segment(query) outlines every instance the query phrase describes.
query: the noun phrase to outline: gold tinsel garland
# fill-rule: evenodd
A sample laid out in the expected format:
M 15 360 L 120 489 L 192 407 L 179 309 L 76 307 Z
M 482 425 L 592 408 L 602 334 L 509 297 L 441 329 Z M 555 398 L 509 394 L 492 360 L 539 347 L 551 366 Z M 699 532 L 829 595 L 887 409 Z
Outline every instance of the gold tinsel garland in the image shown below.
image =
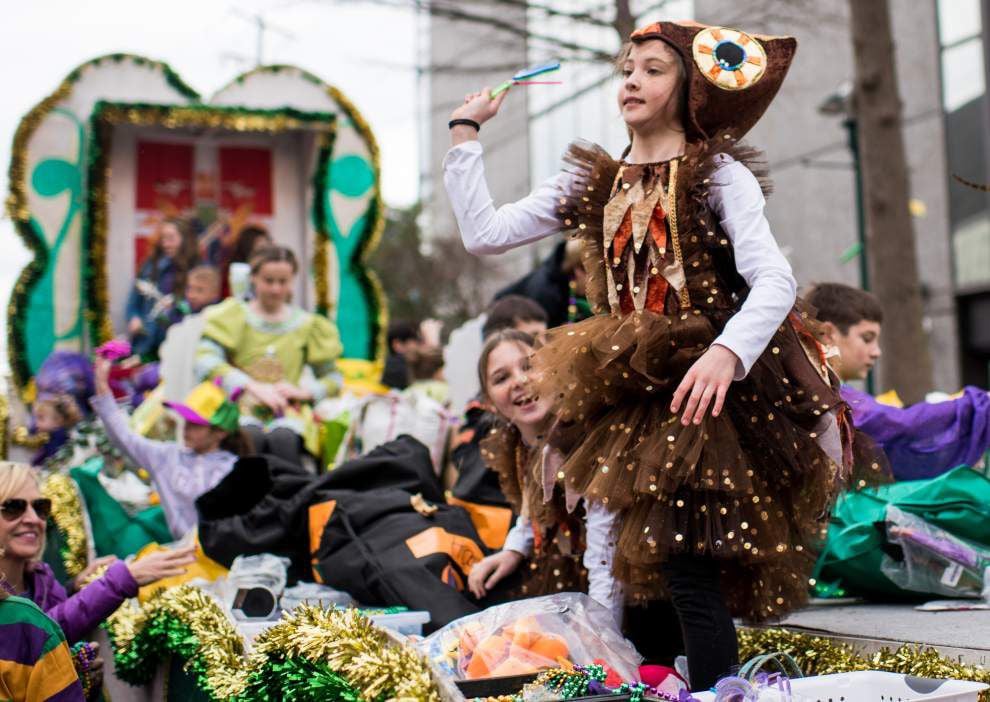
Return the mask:
M 823 637 L 813 636 L 784 629 L 767 629 L 745 628 L 738 631 L 740 660 L 746 660 L 758 655 L 771 652 L 784 652 L 792 656 L 807 676 L 870 670 L 899 673 L 928 678 L 966 680 L 990 684 L 990 672 L 979 666 L 971 666 L 943 657 L 936 648 L 922 645 L 905 644 L 894 650 L 884 648 L 869 656 L 860 655 L 850 644 L 838 643 Z M 990 693 L 986 692 L 980 694 L 982 702 L 990 702 Z
M 52 518 L 57 528 L 63 535 L 65 543 L 62 555 L 66 572 L 70 577 L 74 577 L 84 570 L 88 562 L 88 544 L 83 513 L 84 507 L 76 485 L 69 476 L 59 473 L 50 473 L 43 481 L 41 491 L 44 496 L 52 500 Z
M 136 600 L 129 600 L 108 618 L 105 625 L 114 648 L 118 653 L 132 646 L 145 627 L 156 617 L 162 615 L 173 618 L 185 625 L 197 639 L 196 655 L 185 661 L 184 668 L 188 670 L 198 663 L 203 666 L 211 692 L 216 699 L 227 699 L 242 691 L 246 680 L 243 642 L 230 621 L 213 598 L 200 589 L 189 585 L 183 585 L 160 591 L 143 604 L 138 604 Z
M 106 626 L 115 651 L 118 655 L 130 648 L 153 619 L 163 615 L 175 619 L 187 628 L 197 641 L 196 654 L 184 662 L 186 671 L 201 666 L 210 693 L 217 699 L 227 699 L 244 694 L 251 675 L 262 669 L 272 658 L 284 660 L 301 658 L 327 666 L 348 680 L 369 701 L 387 694 L 392 699 L 441 702 L 426 661 L 414 649 L 392 643 L 385 632 L 375 627 L 368 618 L 356 610 L 331 610 L 302 606 L 283 616 L 283 620 L 259 636 L 250 657 L 244 659 L 242 639 L 216 601 L 200 589 L 188 584 L 155 593 L 145 604 L 128 601 L 107 619 Z
M 328 273 L 329 259 L 332 254 L 331 234 L 328 228 L 328 214 L 326 210 L 327 189 L 326 185 L 330 167 L 334 138 L 330 135 L 323 135 L 317 148 L 317 157 L 312 182 L 313 198 L 312 217 L 316 234 L 314 243 L 313 276 L 316 299 L 316 310 L 331 319 L 335 319 L 335 310 L 331 310 Z
M 0 394 L 0 460 L 7 460 L 9 448 L 9 402 L 6 394 Z
M 261 634 L 256 641 L 249 665 L 253 670 L 262 667 L 271 656 L 286 658 L 304 658 L 314 663 L 322 663 L 343 677 L 355 688 L 361 690 L 362 698 L 370 702 L 387 695 L 388 699 L 415 700 L 421 702 L 441 702 L 426 660 L 412 648 L 393 644 L 385 632 L 373 625 L 370 619 L 355 609 L 323 609 L 316 607 L 302 606 L 284 616 L 283 621 Z

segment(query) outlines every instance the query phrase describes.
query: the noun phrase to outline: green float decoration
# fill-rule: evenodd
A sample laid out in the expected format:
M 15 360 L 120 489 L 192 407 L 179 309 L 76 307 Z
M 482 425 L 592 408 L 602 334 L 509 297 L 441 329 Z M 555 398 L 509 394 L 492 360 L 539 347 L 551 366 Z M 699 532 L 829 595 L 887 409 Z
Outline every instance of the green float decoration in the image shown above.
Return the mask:
M 54 349 L 88 350 L 113 334 L 110 305 L 123 305 L 123 300 L 111 300 L 106 281 L 109 192 L 109 150 L 117 127 L 146 127 L 159 134 L 165 131 L 273 135 L 296 130 L 320 135 L 304 167 L 311 169 L 308 192 L 298 194 L 310 220 L 312 304 L 319 311 L 336 320 L 341 333 L 345 358 L 380 361 L 384 356 L 385 299 L 377 280 L 365 263 L 384 229 L 378 145 L 367 123 L 353 104 L 336 88 L 291 65 L 261 67 L 237 77 L 206 102 L 164 63 L 128 54 L 113 54 L 89 61 L 72 71 L 53 93 L 39 103 L 21 121 L 13 139 L 7 209 L 22 240 L 34 256 L 19 276 L 8 304 L 8 352 L 15 384 L 25 398 L 30 398 L 31 380 L 43 361 Z

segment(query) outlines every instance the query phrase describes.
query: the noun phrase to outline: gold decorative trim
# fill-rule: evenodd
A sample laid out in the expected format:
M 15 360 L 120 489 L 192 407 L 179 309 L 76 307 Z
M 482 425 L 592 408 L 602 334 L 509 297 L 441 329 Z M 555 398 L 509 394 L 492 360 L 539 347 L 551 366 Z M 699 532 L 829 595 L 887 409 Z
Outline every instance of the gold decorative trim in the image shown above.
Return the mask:
M 88 562 L 88 542 L 83 511 L 85 509 L 74 481 L 66 475 L 59 473 L 50 473 L 44 479 L 41 490 L 42 494 L 52 500 L 52 518 L 57 528 L 64 535 L 65 547 L 62 554 L 65 571 L 70 577 L 74 577 L 84 570 Z

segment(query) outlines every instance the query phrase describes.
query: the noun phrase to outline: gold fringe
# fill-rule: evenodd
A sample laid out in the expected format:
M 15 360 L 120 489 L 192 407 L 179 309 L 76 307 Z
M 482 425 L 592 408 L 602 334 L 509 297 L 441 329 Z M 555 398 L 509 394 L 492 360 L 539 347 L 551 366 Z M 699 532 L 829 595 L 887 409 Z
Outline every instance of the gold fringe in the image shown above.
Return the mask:
M 860 655 L 850 644 L 837 643 L 825 638 L 777 628 L 771 629 L 742 628 L 738 633 L 740 659 L 745 660 L 761 654 L 780 651 L 791 655 L 806 675 L 824 675 L 865 670 L 875 670 L 938 679 L 953 679 L 990 683 L 990 672 L 979 666 L 971 666 L 943 657 L 936 648 L 921 645 L 905 644 L 894 650 L 885 648 L 869 656 Z M 981 702 L 990 702 L 990 691 L 981 693 Z
M 84 507 L 77 488 L 73 480 L 66 475 L 59 473 L 51 473 L 46 476 L 42 484 L 41 491 L 44 496 L 52 500 L 52 518 L 59 531 L 63 534 L 65 541 L 65 549 L 63 556 L 65 571 L 70 577 L 74 577 L 83 571 L 88 563 L 88 542 L 83 513 Z
M 121 125 L 158 126 L 173 129 L 189 128 L 214 129 L 242 132 L 275 134 L 291 130 L 315 129 L 323 133 L 324 138 L 332 138 L 335 128 L 333 123 L 321 123 L 296 117 L 289 112 L 271 114 L 262 110 L 253 111 L 243 108 L 211 107 L 207 105 L 173 106 L 149 105 L 123 105 L 105 104 L 97 112 L 94 119 L 96 135 L 103 160 L 102 168 L 89 184 L 91 209 L 89 213 L 90 222 L 89 257 L 92 274 L 91 296 L 89 314 L 99 320 L 98 343 L 111 338 L 113 333 L 109 309 L 106 261 L 109 198 L 108 187 L 110 172 L 108 157 L 111 150 L 112 131 L 105 127 Z M 321 294 L 317 280 L 317 294 Z
M 4 394 L 0 394 L 0 460 L 7 460 L 8 456 L 10 435 L 9 437 L 9 418 L 10 414 L 8 397 Z

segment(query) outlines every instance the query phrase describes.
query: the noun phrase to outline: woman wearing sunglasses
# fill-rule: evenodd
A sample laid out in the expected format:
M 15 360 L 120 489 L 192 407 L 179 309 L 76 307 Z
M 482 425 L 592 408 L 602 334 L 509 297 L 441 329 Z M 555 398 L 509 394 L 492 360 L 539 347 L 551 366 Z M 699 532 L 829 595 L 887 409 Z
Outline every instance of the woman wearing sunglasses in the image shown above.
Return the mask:
M 0 587 L 10 594 L 24 597 L 34 602 L 61 627 L 69 644 L 80 641 L 128 598 L 136 596 L 139 588 L 164 578 L 183 574 L 184 566 L 194 561 L 192 549 L 155 552 L 131 563 L 113 561 L 102 576 L 69 596 L 48 565 L 40 561 L 45 545 L 46 521 L 51 511 L 51 501 L 42 496 L 36 472 L 26 464 L 0 462 Z

